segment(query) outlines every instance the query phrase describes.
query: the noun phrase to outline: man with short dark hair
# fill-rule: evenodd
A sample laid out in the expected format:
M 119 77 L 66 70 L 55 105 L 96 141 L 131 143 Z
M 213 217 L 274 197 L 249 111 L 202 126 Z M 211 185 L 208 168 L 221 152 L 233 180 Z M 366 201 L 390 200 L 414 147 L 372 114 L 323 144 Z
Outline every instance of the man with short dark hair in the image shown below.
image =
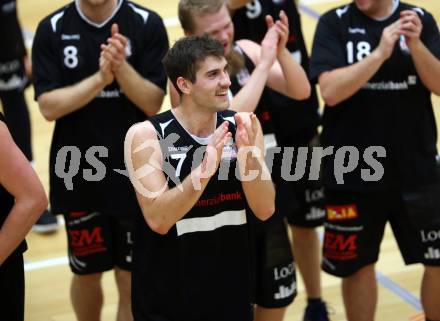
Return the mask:
M 180 105 L 134 126 L 128 131 L 125 144 L 125 157 L 130 178 L 135 187 L 143 215 L 137 217 L 133 255 L 133 310 L 135 321 L 152 321 L 206 320 L 219 321 L 252 321 L 250 283 L 250 256 L 248 218 L 245 207 L 250 207 L 259 219 L 266 220 L 273 214 L 275 193 L 263 156 L 264 144 L 260 125 L 255 115 L 227 110 L 229 106 L 228 90 L 230 82 L 222 45 L 209 37 L 192 37 L 177 41 L 163 60 L 168 76 L 180 94 Z
M 180 0 L 179 5 L 179 19 L 186 35 L 199 35 L 207 34 L 221 43 L 224 47 L 230 67 L 231 84 L 230 88 L 231 100 L 230 109 L 237 111 L 254 111 L 262 126 L 269 163 L 272 156 L 271 172 L 276 188 L 276 212 L 268 222 L 261 222 L 250 217 L 252 235 L 252 244 L 254 276 L 253 281 L 254 291 L 255 321 L 282 321 L 287 307 L 294 299 L 297 292 L 295 270 L 295 266 L 283 212 L 292 208 L 294 203 L 285 201 L 283 190 L 289 184 L 281 176 L 281 167 L 283 152 L 276 154 L 278 128 L 273 125 L 272 112 L 275 108 L 267 98 L 269 89 L 299 100 L 307 98 L 310 94 L 310 85 L 305 72 L 299 63 L 295 61 L 286 47 L 289 36 L 289 21 L 285 12 L 281 11 L 278 17 L 266 17 L 267 31 L 261 44 L 245 39 L 234 41 L 234 27 L 225 0 Z M 281 270 L 288 271 L 283 277 L 276 277 Z M 170 91 L 173 99 L 173 87 Z M 177 100 L 172 100 L 175 105 Z

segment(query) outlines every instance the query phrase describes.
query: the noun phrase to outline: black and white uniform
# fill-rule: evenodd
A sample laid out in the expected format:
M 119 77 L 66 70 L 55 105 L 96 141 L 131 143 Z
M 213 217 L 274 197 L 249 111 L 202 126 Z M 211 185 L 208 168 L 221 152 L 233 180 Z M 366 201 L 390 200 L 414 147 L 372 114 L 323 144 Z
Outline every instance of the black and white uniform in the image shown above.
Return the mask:
M 284 196 L 288 193 L 284 193 L 286 182 L 280 179 L 281 164 L 274 159 L 273 166 L 270 158 L 275 154 L 271 152 L 277 145 L 277 138 L 275 134 L 267 101 L 269 93 L 267 88 L 265 88 L 254 113 L 261 122 L 265 143 L 267 164 L 271 171 L 273 180 L 276 185 L 275 213 L 268 221 L 262 222 L 253 215 L 250 215 L 253 239 L 253 248 L 254 300 L 259 306 L 270 308 L 283 307 L 289 305 L 297 295 L 295 268 L 294 260 L 284 218 L 284 214 L 287 206 L 295 206 L 295 203 L 287 202 Z M 244 60 L 244 67 L 234 75 L 230 75 L 231 83 L 230 90 L 233 95 L 239 92 L 242 87 L 246 84 L 255 67 L 251 60 L 236 43 L 233 49 L 241 54 Z
M 18 321 L 24 321 L 24 272 L 23 257 L 22 253 L 26 250 L 26 243 L 24 240 L 17 248 L 0 266 L 0 318 L 5 320 Z M 15 202 L 14 197 L 0 184 L 0 229 L 6 219 Z M 0 105 L 0 122 L 5 122 L 5 119 L 2 113 L 1 103 Z
M 157 234 L 150 229 L 142 215 L 137 216 L 133 253 L 132 291 L 134 320 L 140 321 L 214 320 L 212 321 L 251 320 L 249 236 L 246 208 L 247 204 L 240 180 L 236 176 L 236 156 L 234 111 L 217 112 L 216 127 L 220 125 L 226 120 L 230 122 L 229 129 L 233 135 L 231 142 L 225 146 L 219 170 L 210 180 L 198 201 L 188 213 L 172 227 L 166 235 Z M 170 110 L 150 118 L 151 122 L 157 131 L 164 159 L 163 170 L 170 189 L 180 184 L 201 161 L 209 138 L 200 138 L 189 134 L 182 126 Z
M 360 159 L 357 168 L 344 176 L 344 184 L 338 184 L 335 177 L 335 157 L 325 157 L 323 163 L 324 184 L 328 193 L 326 231 L 324 246 L 324 270 L 336 275 L 346 276 L 366 265 L 376 262 L 385 223 L 390 221 L 406 263 L 421 262 L 428 265 L 440 265 L 440 237 L 436 237 L 440 228 L 440 205 L 438 199 L 440 189 L 436 165 L 436 148 L 437 134 L 430 94 L 418 74 L 403 36 L 396 44 L 392 55 L 359 91 L 334 107 L 324 109 L 322 147 L 334 146 L 334 152 L 343 146 L 354 146 L 359 150 Z M 353 4 L 333 9 L 320 18 L 314 40 L 311 70 L 311 76 L 315 80 L 324 72 L 350 65 L 368 56 L 378 45 L 384 28 L 398 20 L 402 10 L 415 10 L 423 23 L 421 39 L 430 52 L 440 59 L 440 35 L 433 16 L 421 8 L 395 1 L 393 13 L 386 19 L 379 21 L 366 16 Z M 382 146 L 387 156 L 376 154 L 365 157 L 370 146 Z
M 111 250 L 111 244 L 120 243 L 107 237 L 101 232 L 108 225 L 113 226 L 114 222 L 103 223 L 96 213 L 119 219 L 130 219 L 133 214 L 140 211 L 132 185 L 124 173 L 125 168 L 123 150 L 125 135 L 131 125 L 146 119 L 146 115 L 129 100 L 121 90 L 119 84 L 115 81 L 103 89 L 97 96 L 84 107 L 58 119 L 55 124 L 50 155 L 50 199 L 52 211 L 57 214 L 62 213 L 69 222 L 66 226 L 68 230 L 72 271 L 79 273 L 91 273 L 112 268 L 111 260 L 125 268 L 130 259 L 129 255 L 122 255 L 123 262 L 119 263 L 112 254 L 108 259 L 95 258 L 94 262 L 85 263 L 85 257 L 90 254 L 104 254 Z M 128 1 L 120 0 L 113 14 L 104 22 L 97 24 L 87 19 L 80 10 L 78 1 L 69 4 L 48 16 L 39 24 L 33 46 L 33 60 L 35 92 L 36 99 L 43 93 L 77 83 L 97 72 L 99 68 L 100 45 L 106 43 L 111 34 L 111 25 L 117 22 L 121 34 L 128 38 L 129 43 L 126 49 L 127 61 L 140 75 L 165 91 L 166 85 L 166 75 L 161 61 L 168 48 L 168 39 L 162 19 L 154 12 Z M 123 242 L 130 243 L 130 236 L 125 223 L 115 233 L 125 235 Z M 84 225 L 86 221 L 90 223 L 88 227 Z
M 294 147 L 296 151 L 300 147 L 311 147 L 319 143 L 319 139 L 314 139 L 317 135 L 317 128 L 320 123 L 319 105 L 315 87 L 313 86 L 310 98 L 300 101 L 292 99 L 268 88 L 265 100 L 269 110 L 279 147 Z M 271 15 L 274 19 L 278 19 L 280 10 L 284 10 L 289 20 L 289 37 L 286 47 L 291 53 L 295 60 L 300 63 L 304 70 L 309 74 L 309 59 L 302 32 L 300 14 L 294 0 L 254 0 L 244 7 L 234 11 L 233 20 L 235 27 L 235 39 L 250 39 L 260 44 L 268 30 L 265 20 L 265 15 Z M 304 177 L 284 185 L 281 193 L 284 200 L 280 205 L 290 224 L 303 227 L 315 227 L 323 224 L 325 213 L 323 207 L 323 189 L 319 181 L 312 181 L 307 179 L 310 163 L 311 151 L 310 149 Z M 275 163 L 281 163 L 283 154 L 275 157 Z M 296 204 L 293 211 L 287 203 L 292 203 L 296 198 Z M 295 169 L 296 163 L 295 158 L 292 164 L 292 174 Z
M 24 60 L 26 53 L 25 45 L 17 15 L 16 0 L 0 0 L 0 42 L 2 46 L 0 53 L 0 99 L 4 108 L 4 114 L 8 127 L 15 142 L 29 160 L 32 160 L 31 135 L 31 128 L 28 107 L 24 95 L 25 88 L 29 83 L 29 79 L 25 72 Z

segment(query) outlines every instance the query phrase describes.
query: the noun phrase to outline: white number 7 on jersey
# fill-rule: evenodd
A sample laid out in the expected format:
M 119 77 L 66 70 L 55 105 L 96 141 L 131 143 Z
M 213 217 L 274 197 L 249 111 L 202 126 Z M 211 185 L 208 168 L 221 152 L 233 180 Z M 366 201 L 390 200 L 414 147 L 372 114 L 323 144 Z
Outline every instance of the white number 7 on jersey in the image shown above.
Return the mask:
M 178 160 L 178 162 L 176 170 L 176 176 L 179 177 L 180 175 L 182 165 L 187 155 L 185 154 L 187 153 L 181 153 L 179 154 L 174 154 L 170 155 L 171 158 L 177 160 Z

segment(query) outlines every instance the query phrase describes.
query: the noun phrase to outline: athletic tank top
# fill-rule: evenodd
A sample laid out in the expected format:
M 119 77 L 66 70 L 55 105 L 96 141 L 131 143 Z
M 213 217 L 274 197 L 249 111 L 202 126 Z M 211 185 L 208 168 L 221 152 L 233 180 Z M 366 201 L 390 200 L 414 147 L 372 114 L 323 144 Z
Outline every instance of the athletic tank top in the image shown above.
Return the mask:
M 245 208 L 247 206 L 241 183 L 236 177 L 236 150 L 234 138 L 224 148 L 220 168 L 211 179 L 194 207 L 164 235 L 153 232 L 146 223 L 143 217 L 138 217 L 135 232 L 133 255 L 133 312 L 136 320 L 173 321 L 188 320 L 195 321 L 216 320 L 214 321 L 251 320 L 250 297 L 249 234 Z M 199 165 L 206 146 L 200 139 L 189 134 L 181 125 L 170 110 L 151 118 L 151 122 L 157 131 L 164 159 L 163 169 L 170 189 L 178 185 L 191 173 L 191 169 Z M 217 112 L 217 127 L 225 120 L 230 121 L 229 129 L 235 137 L 234 111 Z

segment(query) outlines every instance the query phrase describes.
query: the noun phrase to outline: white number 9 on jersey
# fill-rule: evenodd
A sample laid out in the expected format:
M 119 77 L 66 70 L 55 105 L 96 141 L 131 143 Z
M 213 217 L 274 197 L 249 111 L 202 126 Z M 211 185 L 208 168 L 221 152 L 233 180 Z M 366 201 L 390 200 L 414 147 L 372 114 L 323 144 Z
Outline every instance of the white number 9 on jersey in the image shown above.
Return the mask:
M 64 62 L 65 66 L 71 69 L 77 67 L 78 63 L 78 58 L 77 53 L 78 55 L 78 51 L 77 47 L 70 45 L 72 46 L 66 46 L 63 51 L 64 55 Z
M 254 19 L 261 15 L 262 9 L 262 8 L 261 4 L 259 0 L 254 0 L 246 5 L 246 10 L 247 8 L 246 14 L 249 19 Z

